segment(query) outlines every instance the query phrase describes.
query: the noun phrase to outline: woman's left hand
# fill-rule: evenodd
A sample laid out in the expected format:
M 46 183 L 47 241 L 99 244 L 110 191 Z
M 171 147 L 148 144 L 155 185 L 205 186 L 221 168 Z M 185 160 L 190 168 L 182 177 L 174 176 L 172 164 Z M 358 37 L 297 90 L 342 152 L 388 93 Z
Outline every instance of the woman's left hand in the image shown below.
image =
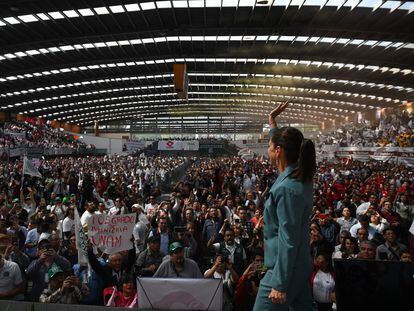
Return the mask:
M 270 299 L 272 303 L 285 304 L 286 302 L 286 293 L 282 292 L 280 292 L 272 288 L 270 293 L 269 295 L 269 299 Z

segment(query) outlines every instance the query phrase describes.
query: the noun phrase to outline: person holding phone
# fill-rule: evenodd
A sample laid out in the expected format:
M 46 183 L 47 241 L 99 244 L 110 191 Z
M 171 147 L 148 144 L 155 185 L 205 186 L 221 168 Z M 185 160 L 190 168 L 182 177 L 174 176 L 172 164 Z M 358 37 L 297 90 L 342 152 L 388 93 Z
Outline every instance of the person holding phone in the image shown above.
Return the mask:
M 268 154 L 271 164 L 278 169 L 279 175 L 269 191 L 269 197 L 265 203 L 264 220 L 265 266 L 269 268 L 260 283 L 259 290 L 253 311 L 274 310 L 286 310 L 291 309 L 304 311 L 313 310 L 309 284 L 312 268 L 310 252 L 309 221 L 312 212 L 313 198 L 313 179 L 316 169 L 316 154 L 313 142 L 304 138 L 302 133 L 297 128 L 289 127 L 277 128 L 275 118 L 287 108 L 288 102 L 280 105 L 269 114 L 269 123 L 271 127 Z

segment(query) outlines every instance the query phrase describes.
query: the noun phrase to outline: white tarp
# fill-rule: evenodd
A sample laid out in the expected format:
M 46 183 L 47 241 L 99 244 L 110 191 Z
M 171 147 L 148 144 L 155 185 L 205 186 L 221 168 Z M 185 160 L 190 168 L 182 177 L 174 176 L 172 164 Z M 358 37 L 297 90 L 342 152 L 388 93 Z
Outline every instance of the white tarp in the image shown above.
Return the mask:
M 187 310 L 222 310 L 223 300 L 223 287 L 221 279 L 194 279 L 172 278 L 137 278 L 138 304 L 139 309 Z

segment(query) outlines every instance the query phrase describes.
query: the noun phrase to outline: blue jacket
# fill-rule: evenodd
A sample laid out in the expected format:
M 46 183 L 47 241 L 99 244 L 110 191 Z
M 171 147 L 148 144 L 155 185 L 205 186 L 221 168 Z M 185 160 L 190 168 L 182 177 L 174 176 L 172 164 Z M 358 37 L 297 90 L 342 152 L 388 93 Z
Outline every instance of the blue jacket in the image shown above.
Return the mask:
M 312 204 L 313 188 L 312 183 L 303 183 L 294 179 L 290 176 L 295 167 L 289 166 L 280 174 L 275 182 L 271 187 L 269 197 L 265 203 L 264 220 L 265 265 L 273 272 L 270 281 L 270 286 L 275 289 L 282 292 L 291 292 L 308 284 L 312 269 L 312 263 L 310 254 L 309 227 L 309 221 L 312 209 Z

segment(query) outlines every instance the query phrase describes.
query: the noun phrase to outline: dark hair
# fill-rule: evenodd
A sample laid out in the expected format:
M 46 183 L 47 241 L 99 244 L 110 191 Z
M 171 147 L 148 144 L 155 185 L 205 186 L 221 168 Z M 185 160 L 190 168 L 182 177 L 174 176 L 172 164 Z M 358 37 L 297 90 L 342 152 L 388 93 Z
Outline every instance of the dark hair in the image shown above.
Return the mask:
M 351 241 L 354 245 L 355 246 L 354 253 L 355 254 L 359 253 L 358 240 L 355 238 L 351 236 L 347 236 L 349 237 L 345 237 L 341 245 L 340 250 L 342 252 L 344 252 L 346 249 L 346 242 L 347 240 Z
M 314 143 L 310 140 L 304 138 L 302 133 L 297 129 L 293 127 L 282 127 L 273 133 L 271 140 L 274 146 L 279 146 L 284 149 L 287 162 L 291 164 L 298 162 L 298 167 L 293 172 L 291 176 L 296 179 L 302 182 L 312 182 L 316 169 L 316 155 Z

